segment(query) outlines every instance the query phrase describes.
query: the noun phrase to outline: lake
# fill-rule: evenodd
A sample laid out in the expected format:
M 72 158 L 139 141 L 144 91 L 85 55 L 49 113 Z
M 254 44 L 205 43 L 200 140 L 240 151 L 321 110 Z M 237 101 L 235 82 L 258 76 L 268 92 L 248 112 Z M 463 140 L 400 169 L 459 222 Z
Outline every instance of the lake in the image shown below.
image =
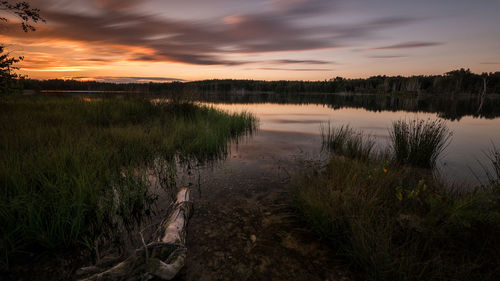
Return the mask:
M 233 93 L 221 98 L 220 93 L 214 97 L 219 100 L 205 103 L 230 112 L 249 111 L 260 119 L 259 132 L 233 149 L 233 154 L 244 160 L 268 157 L 272 157 L 276 163 L 286 163 L 295 158 L 316 158 L 321 149 L 320 127 L 328 122 L 333 126 L 349 125 L 375 138 L 378 149 L 386 149 L 389 144 L 389 130 L 393 121 L 404 119 L 443 119 L 453 134 L 451 141 L 438 162 L 438 169 L 441 176 L 451 183 L 476 185 L 480 181 L 486 184 L 487 178 L 482 165 L 489 165 L 486 153 L 494 146 L 500 148 L 500 106 L 498 96 L 485 101 L 482 110 L 478 112 L 478 100 L 473 96 L 458 96 L 454 100 L 420 96 L 391 97 L 372 95 L 314 95 L 309 100 L 305 94 L 295 96 L 295 99 L 265 94 L 246 94 L 238 96 Z M 263 165 L 256 160 L 255 165 Z

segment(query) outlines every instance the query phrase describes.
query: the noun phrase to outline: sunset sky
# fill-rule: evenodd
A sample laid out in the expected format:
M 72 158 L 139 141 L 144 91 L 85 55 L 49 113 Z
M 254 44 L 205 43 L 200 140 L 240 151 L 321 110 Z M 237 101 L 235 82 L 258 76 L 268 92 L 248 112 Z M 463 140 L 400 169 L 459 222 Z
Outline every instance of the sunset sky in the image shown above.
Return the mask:
M 366 77 L 380 74 L 393 75 L 438 74 L 461 67 L 470 68 L 473 72 L 500 71 L 500 0 L 424 0 L 420 1 L 398 0 L 214 0 L 189 0 L 179 1 L 157 0 L 33 0 L 28 2 L 39 9 L 47 22 L 36 25 L 37 31 L 25 34 L 13 18 L 7 23 L 0 23 L 0 41 L 14 55 L 25 56 L 20 73 L 38 79 L 55 78 L 92 79 L 116 82 L 190 80 L 221 78 L 277 80 L 325 80 L 336 76 L 351 77 Z

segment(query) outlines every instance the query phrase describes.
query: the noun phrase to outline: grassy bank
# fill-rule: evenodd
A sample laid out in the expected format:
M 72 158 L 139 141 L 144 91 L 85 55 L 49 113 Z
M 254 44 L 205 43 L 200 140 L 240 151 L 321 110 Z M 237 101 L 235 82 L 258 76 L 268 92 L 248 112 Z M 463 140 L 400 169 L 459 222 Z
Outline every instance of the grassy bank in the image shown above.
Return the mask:
M 318 233 L 329 240 L 367 280 L 497 280 L 500 276 L 500 242 L 500 187 L 499 178 L 491 177 L 491 185 L 467 192 L 449 192 L 452 188 L 440 182 L 431 170 L 439 153 L 445 147 L 449 134 L 444 124 L 423 122 L 419 129 L 412 127 L 419 123 L 399 121 L 395 123 L 392 132 L 392 148 L 390 152 L 380 153 L 373 152 L 371 141 L 360 141 L 361 135 L 345 127 L 329 130 L 324 137 L 325 145 L 333 152 L 327 165 L 313 165 L 292 182 L 297 207 Z M 491 159 L 494 167 L 498 169 L 498 152 L 494 152 Z M 418 148 L 419 144 L 429 149 L 415 149 L 410 153 L 411 147 Z M 333 140 L 335 149 L 331 149 Z
M 0 248 L 2 266 L 7 266 L 12 258 L 29 252 L 70 247 L 92 247 L 94 239 L 104 234 L 113 234 L 118 223 L 126 226 L 132 224 L 148 212 L 155 198 L 148 188 L 150 184 L 145 172 L 153 167 L 155 163 L 171 163 L 177 159 L 185 161 L 201 161 L 219 159 L 227 153 L 227 142 L 251 131 L 255 124 L 254 118 L 247 114 L 230 114 L 206 107 L 185 103 L 152 103 L 147 100 L 131 99 L 119 99 L 87 100 L 65 97 L 6 97 L 0 99 Z M 172 175 L 163 171 L 163 181 L 167 182 Z

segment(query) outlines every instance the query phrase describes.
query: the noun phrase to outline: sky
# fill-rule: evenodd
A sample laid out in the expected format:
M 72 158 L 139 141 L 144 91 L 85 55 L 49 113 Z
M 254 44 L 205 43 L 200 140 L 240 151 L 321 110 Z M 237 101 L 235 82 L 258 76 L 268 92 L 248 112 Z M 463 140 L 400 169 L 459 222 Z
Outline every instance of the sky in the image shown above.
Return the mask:
M 10 16 L 8 23 L 0 22 L 0 43 L 6 46 L 11 55 L 24 56 L 19 73 L 35 79 L 59 78 L 119 82 L 160 82 L 211 79 L 310 80 L 324 80 L 339 76 L 353 78 L 381 75 L 421 75 L 442 74 L 453 69 L 468 68 L 475 73 L 500 71 L 500 0 L 422 0 L 418 1 L 402 0 L 197 0 L 27 0 L 34 7 L 39 8 L 47 23 L 36 24 L 36 32 L 24 33 L 16 20 Z

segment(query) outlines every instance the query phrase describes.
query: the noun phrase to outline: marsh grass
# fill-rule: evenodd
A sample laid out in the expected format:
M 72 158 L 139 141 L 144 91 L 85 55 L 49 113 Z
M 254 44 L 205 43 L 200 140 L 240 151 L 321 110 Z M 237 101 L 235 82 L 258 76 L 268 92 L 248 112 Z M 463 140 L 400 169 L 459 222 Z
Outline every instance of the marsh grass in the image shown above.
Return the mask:
M 493 172 L 491 173 L 488 172 L 487 174 L 491 183 L 495 183 L 500 184 L 500 150 L 499 150 L 493 145 L 488 154 L 486 155 L 490 162 Z
M 126 99 L 108 98 L 87 101 L 69 97 L 13 97 L 0 98 L 0 253 L 3 267 L 7 266 L 13 257 L 29 252 L 92 246 L 95 239 L 105 234 L 111 236 L 118 231 L 116 223 L 127 226 L 138 222 L 145 215 L 150 213 L 155 196 L 150 190 L 150 183 L 145 175 L 148 170 L 158 162 L 169 163 L 180 159 L 182 163 L 208 161 L 225 157 L 228 149 L 228 142 L 250 132 L 254 128 L 255 118 L 247 113 L 229 114 L 209 107 L 199 106 L 189 103 L 152 103 L 144 99 Z M 173 175 L 164 175 L 166 181 Z
M 401 120 L 393 122 L 391 132 L 390 130 L 391 146 L 396 161 L 401 164 L 411 165 L 423 168 L 433 168 L 439 156 L 449 144 L 452 135 L 447 127 L 445 122 L 441 120 Z
M 306 219 L 320 235 L 329 240 L 366 280 L 497 280 L 500 276 L 500 244 L 498 240 L 500 233 L 500 184 L 467 192 L 457 193 L 449 193 L 450 188 L 436 178 L 432 169 L 421 168 L 396 162 L 392 154 L 371 153 L 368 158 L 349 157 L 333 153 L 327 164 L 312 164 L 293 179 L 291 184 L 296 206 Z M 345 127 L 336 131 L 334 135 L 347 136 Z
M 364 136 L 361 131 L 356 131 L 348 125 L 343 125 L 339 127 L 334 127 L 329 123 L 321 124 L 320 130 L 322 138 L 322 149 L 327 150 L 333 153 L 353 158 L 368 159 L 374 147 L 375 142 L 372 138 Z

